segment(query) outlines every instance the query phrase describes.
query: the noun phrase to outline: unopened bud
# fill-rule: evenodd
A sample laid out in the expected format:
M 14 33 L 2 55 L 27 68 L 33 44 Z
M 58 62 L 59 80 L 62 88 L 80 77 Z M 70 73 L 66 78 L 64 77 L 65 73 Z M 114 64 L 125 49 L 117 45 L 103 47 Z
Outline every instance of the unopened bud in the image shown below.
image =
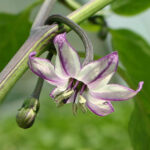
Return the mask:
M 30 128 L 33 124 L 35 120 L 35 118 L 39 109 L 39 105 L 40 107 L 38 99 L 34 98 L 30 98 L 28 99 L 24 102 L 22 106 L 18 111 L 16 118 L 16 120 L 19 126 L 22 128 L 27 129 L 25 128 Z

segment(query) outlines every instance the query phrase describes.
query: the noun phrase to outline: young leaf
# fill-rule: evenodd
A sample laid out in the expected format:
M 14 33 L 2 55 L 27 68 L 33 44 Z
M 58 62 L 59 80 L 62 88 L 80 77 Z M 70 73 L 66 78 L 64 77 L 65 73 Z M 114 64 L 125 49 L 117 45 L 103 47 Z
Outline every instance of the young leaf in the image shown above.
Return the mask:
M 111 7 L 114 12 L 120 15 L 131 16 L 131 15 L 135 15 L 142 12 L 143 11 L 150 7 L 150 1 L 148 0 L 116 0 L 112 3 Z
M 120 29 L 118 30 L 111 30 L 112 38 L 112 43 L 115 50 L 118 50 L 119 54 L 119 59 L 125 68 L 125 71 L 123 72 L 125 79 L 130 86 L 135 89 L 139 81 L 145 81 L 144 86 L 141 92 L 136 96 L 134 101 L 135 103 L 135 108 L 130 121 L 129 126 L 129 130 L 132 142 L 135 149 L 135 150 L 148 149 L 150 148 L 150 129 L 149 131 L 150 123 L 150 99 L 149 101 L 150 95 L 149 91 L 150 87 L 150 71 L 149 67 L 150 61 L 150 45 L 139 35 L 131 31 L 124 29 Z

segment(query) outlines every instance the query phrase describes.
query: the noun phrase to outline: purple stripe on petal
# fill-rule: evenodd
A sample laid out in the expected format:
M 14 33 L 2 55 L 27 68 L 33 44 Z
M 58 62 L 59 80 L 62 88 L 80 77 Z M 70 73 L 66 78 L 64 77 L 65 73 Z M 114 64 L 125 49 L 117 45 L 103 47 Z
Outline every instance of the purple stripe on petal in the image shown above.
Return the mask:
M 49 60 L 42 58 L 34 57 L 36 54 L 36 52 L 32 52 L 31 54 L 30 52 L 28 64 L 32 72 L 34 73 L 40 77 L 44 79 L 51 84 L 58 86 L 64 85 L 64 84 L 66 80 L 67 79 L 62 79 L 55 74 L 54 67 Z
M 57 74 L 62 74 L 62 75 L 66 74 L 68 76 L 73 77 L 77 75 L 75 74 L 78 74 L 81 68 L 80 58 L 79 57 L 75 49 L 73 49 L 71 45 L 69 43 L 66 38 L 66 33 L 61 34 L 57 35 L 54 39 L 54 43 L 57 51 L 57 55 L 56 58 L 57 56 L 55 67 L 55 71 L 56 69 Z
M 53 98 L 56 96 L 54 96 L 55 90 L 58 88 L 54 88 L 49 95 L 52 99 Z
M 109 70 L 111 66 L 115 61 L 115 65 L 113 69 L 114 73 L 117 69 L 118 63 L 118 53 L 116 52 L 114 52 L 109 55 L 107 55 L 107 59 L 109 60 L 107 65 L 106 68 L 105 68 L 99 73 L 95 79 L 90 82 L 91 83 L 95 81 L 100 78 L 102 78 L 102 77 L 107 70 L 108 72 L 108 68 Z M 107 74 L 108 76 L 108 73 Z
M 114 73 L 112 73 L 104 77 L 101 77 L 95 81 L 87 85 L 88 87 L 91 91 L 96 91 L 94 90 L 98 91 L 106 85 L 107 85 L 110 80 L 112 77 Z
M 67 62 L 65 62 L 65 60 L 63 58 L 62 53 L 57 54 L 59 55 L 60 61 L 63 68 L 67 76 L 68 75 L 69 77 L 69 74 L 66 68 Z M 60 49 L 62 49 L 61 47 Z
M 142 81 L 143 82 L 139 82 L 139 85 L 137 90 L 135 91 L 129 88 L 125 87 L 121 85 L 113 84 L 109 84 L 100 89 L 98 90 L 100 91 L 92 91 L 91 89 L 90 93 L 92 96 L 98 99 L 101 99 L 111 101 L 121 101 L 131 99 L 133 97 L 142 89 L 143 85 L 144 82 Z
M 93 83 L 102 78 L 104 79 L 105 78 L 111 74 L 112 76 L 113 74 L 116 70 L 118 63 L 118 56 L 117 52 L 114 52 L 96 61 L 94 61 L 84 66 L 81 70 L 77 77 L 77 79 L 85 83 L 85 84 L 89 84 Z M 109 81 L 108 79 L 107 83 Z

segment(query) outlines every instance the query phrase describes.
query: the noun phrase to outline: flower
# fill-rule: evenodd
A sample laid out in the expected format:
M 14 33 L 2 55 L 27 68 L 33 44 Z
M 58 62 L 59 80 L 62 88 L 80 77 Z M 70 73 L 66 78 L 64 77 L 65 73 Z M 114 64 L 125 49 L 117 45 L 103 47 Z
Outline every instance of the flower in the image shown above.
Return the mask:
M 118 101 L 127 100 L 131 98 L 137 94 L 142 88 L 143 82 L 139 82 L 139 86 L 137 90 L 133 90 L 124 86 L 116 84 L 108 84 L 111 78 L 116 71 L 118 63 L 118 55 L 116 51 L 96 61 L 92 61 L 84 66 L 81 65 L 80 59 L 76 51 L 69 43 L 66 38 L 66 33 L 58 34 L 54 39 L 54 44 L 56 48 L 57 52 L 55 63 L 54 66 L 49 60 L 41 58 L 35 57 L 36 52 L 30 53 L 29 58 L 29 66 L 32 71 L 37 75 L 44 79 L 49 83 L 56 86 L 56 87 L 50 94 L 51 97 L 55 99 L 55 100 L 58 105 L 62 105 L 66 103 L 73 103 L 73 112 L 76 113 L 78 107 L 82 108 L 80 109 L 86 112 L 86 106 L 90 110 L 97 115 L 102 116 L 106 116 L 114 111 L 111 101 Z
M 33 124 L 35 120 L 37 114 L 39 110 L 40 104 L 39 105 L 39 100 L 33 97 L 26 99 L 23 104 L 21 108 L 19 109 L 17 114 L 16 119 L 17 122 L 20 127 L 25 129 L 30 128 Z

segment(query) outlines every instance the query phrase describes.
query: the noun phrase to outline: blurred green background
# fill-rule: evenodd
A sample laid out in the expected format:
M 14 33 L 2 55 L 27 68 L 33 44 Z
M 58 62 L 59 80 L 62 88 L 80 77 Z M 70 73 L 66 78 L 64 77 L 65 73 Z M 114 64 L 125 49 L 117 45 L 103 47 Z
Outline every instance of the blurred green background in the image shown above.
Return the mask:
M 58 109 L 52 99 L 50 99 L 49 94 L 53 87 L 45 82 L 40 99 L 41 107 L 38 115 L 34 124 L 32 128 L 26 130 L 20 129 L 17 125 L 15 121 L 15 117 L 18 109 L 22 104 L 24 100 L 30 95 L 36 83 L 37 77 L 30 72 L 32 71 L 27 71 L 23 76 L 17 83 L 8 95 L 5 100 L 0 107 L 0 150 L 44 150 L 91 150 L 132 150 L 132 146 L 130 142 L 130 138 L 128 132 L 128 123 L 134 106 L 132 100 L 121 102 L 115 102 L 113 103 L 115 110 L 115 112 L 105 117 L 100 117 L 88 111 L 85 115 L 80 111 L 77 116 L 73 116 L 72 112 L 72 108 L 69 104 L 64 106 Z M 0 8 L 1 16 L 0 25 L 8 25 L 8 27 L 3 31 L 4 28 L 0 28 L 0 39 L 1 37 L 0 46 L 1 49 L 6 46 L 8 50 L 7 56 L 10 50 L 10 54 L 12 50 L 16 51 L 21 45 L 27 37 L 30 29 L 31 23 L 40 6 L 40 4 L 33 8 L 28 18 L 27 14 L 24 24 L 20 24 L 25 17 L 19 17 L 22 19 L 17 19 L 18 15 L 37 0 L 0 0 Z M 107 54 L 109 50 L 109 45 L 107 45 L 107 41 L 101 41 L 96 38 L 96 33 L 88 32 L 88 33 L 91 38 L 94 45 L 95 53 L 102 55 Z M 84 49 L 81 43 L 75 34 L 71 33 L 68 37 L 73 46 L 78 50 Z M 71 11 L 66 8 L 61 4 L 57 2 L 52 10 L 52 14 L 56 13 L 60 13 L 66 15 Z M 124 83 L 117 75 L 112 79 L 116 82 Z M 12 14 L 9 16 L 12 20 L 8 19 L 2 20 L 4 13 L 8 15 Z M 11 31 L 11 20 L 13 23 L 13 29 Z M 13 22 L 13 17 L 18 21 Z M 4 62 L 0 62 L 1 65 Z
M 56 108 L 56 106 L 52 99 L 48 95 L 51 90 L 51 86 L 46 83 L 44 85 L 40 100 L 41 100 L 41 105 L 39 113 L 34 124 L 32 128 L 26 130 L 20 129 L 17 125 L 15 121 L 15 117 L 17 110 L 21 105 L 24 99 L 30 94 L 32 89 L 34 86 L 36 77 L 30 72 L 27 72 L 22 78 L 16 85 L 8 96 L 6 101 L 1 105 L 0 114 L 0 150 L 24 150 L 28 149 L 37 150 L 41 150 L 45 149 L 47 150 L 51 149 L 58 150 L 115 150 L 113 149 L 121 150 L 132 150 L 130 141 L 128 133 L 128 123 L 132 109 L 132 101 L 118 102 L 114 104 L 115 109 L 114 113 L 108 116 L 104 117 L 100 117 L 90 112 L 84 114 L 80 111 L 77 116 L 73 116 L 72 111 L 72 105 L 66 105 L 60 108 Z

